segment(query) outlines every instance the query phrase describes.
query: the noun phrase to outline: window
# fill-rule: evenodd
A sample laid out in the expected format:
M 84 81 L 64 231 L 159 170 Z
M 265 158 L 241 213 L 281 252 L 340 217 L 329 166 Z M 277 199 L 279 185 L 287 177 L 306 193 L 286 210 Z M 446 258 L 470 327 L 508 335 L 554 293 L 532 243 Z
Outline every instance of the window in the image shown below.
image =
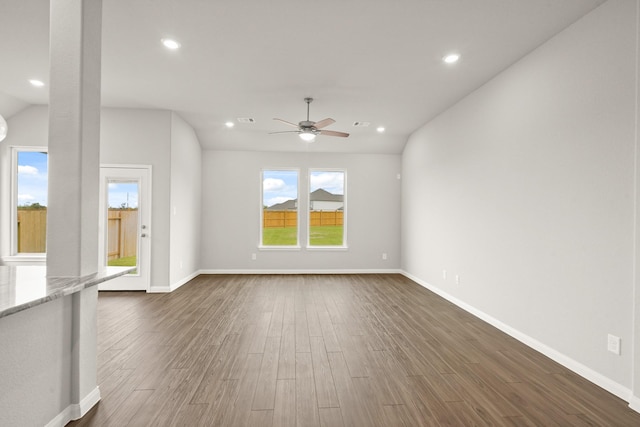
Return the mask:
M 139 213 L 138 207 L 139 191 L 139 181 L 134 179 L 108 179 L 107 192 L 108 211 L 107 216 L 107 266 L 125 266 L 130 267 L 137 266 L 138 255 Z M 128 274 L 137 274 L 136 270 Z
M 310 170 L 309 175 L 309 241 L 309 246 L 330 247 L 346 247 L 345 216 L 346 198 L 345 187 L 345 170 Z
M 48 157 L 46 148 L 13 148 L 13 173 L 14 179 L 12 224 L 13 254 L 44 254 L 46 250 L 46 231 L 48 176 Z
M 262 170 L 262 204 L 261 227 L 261 246 L 276 247 L 295 247 L 299 245 L 298 218 L 298 170 Z

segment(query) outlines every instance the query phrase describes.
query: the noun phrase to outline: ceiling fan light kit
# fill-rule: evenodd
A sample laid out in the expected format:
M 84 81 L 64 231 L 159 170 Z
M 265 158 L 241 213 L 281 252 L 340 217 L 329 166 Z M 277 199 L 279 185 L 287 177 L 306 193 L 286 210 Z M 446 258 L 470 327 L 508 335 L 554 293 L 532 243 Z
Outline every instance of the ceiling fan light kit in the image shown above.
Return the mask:
M 308 97 L 303 99 L 307 104 L 307 117 L 305 121 L 300 121 L 297 125 L 291 122 L 286 121 L 282 119 L 274 118 L 274 120 L 278 121 L 290 126 L 298 128 L 297 130 L 291 131 L 271 132 L 271 134 L 288 133 L 298 133 L 300 138 L 304 141 L 309 143 L 314 141 L 317 135 L 322 135 L 338 137 L 349 137 L 348 133 L 336 131 L 323 130 L 323 128 L 332 124 L 335 123 L 335 119 L 327 118 L 317 122 L 311 121 L 309 119 L 309 106 L 313 99 L 313 98 Z
M 315 140 L 316 136 L 313 132 L 309 132 L 305 131 L 299 134 L 299 136 L 303 141 L 308 142 L 312 142 Z

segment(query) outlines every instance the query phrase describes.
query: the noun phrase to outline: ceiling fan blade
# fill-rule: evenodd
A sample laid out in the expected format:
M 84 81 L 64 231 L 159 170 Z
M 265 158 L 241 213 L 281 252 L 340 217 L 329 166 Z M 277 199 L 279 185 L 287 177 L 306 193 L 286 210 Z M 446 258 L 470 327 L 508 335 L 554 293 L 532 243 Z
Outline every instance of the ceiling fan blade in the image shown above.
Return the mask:
M 299 129 L 298 131 L 281 131 L 273 132 L 269 132 L 269 134 L 274 134 L 291 133 L 300 133 Z
M 322 135 L 330 136 L 343 137 L 348 137 L 349 135 L 349 133 L 342 132 L 329 130 L 321 130 L 320 133 Z
M 272 119 L 281 122 L 290 126 L 298 128 L 298 126 L 299 125 L 277 118 Z
M 331 124 L 335 123 L 335 120 L 331 118 L 327 118 L 325 119 L 315 123 L 314 126 L 316 129 L 320 129 L 325 127 Z

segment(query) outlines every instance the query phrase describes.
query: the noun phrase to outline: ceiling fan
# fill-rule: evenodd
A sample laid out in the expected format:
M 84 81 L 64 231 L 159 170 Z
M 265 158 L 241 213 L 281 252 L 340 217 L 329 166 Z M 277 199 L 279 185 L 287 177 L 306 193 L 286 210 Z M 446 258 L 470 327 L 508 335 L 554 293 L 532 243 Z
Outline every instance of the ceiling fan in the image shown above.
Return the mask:
M 336 122 L 334 119 L 327 118 L 317 122 L 311 121 L 309 119 L 309 106 L 313 99 L 314 98 L 308 97 L 303 99 L 307 104 L 307 119 L 296 124 L 277 118 L 273 118 L 275 120 L 296 128 L 298 130 L 292 131 L 271 132 L 271 134 L 288 133 L 298 133 L 301 139 L 307 142 L 314 142 L 316 135 L 321 135 L 341 137 L 348 137 L 350 133 L 328 130 L 324 130 L 323 128 Z

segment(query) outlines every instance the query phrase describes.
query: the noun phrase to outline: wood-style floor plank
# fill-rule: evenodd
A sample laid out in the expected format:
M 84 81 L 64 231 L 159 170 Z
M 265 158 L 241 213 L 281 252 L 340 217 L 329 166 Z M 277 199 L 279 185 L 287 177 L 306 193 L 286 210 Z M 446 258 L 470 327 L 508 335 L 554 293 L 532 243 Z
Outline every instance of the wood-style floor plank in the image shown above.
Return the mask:
M 401 275 L 201 275 L 171 294 L 148 294 L 132 292 L 100 292 L 98 304 L 98 380 L 102 400 L 80 420 L 69 423 L 73 426 L 336 426 L 458 426 L 485 425 L 512 426 L 640 426 L 640 415 L 629 409 L 626 403 Z
M 281 427 L 296 427 L 296 383 L 295 379 L 284 379 L 277 382 L 274 413 L 273 416 L 273 425 Z
M 295 342 L 295 325 L 292 323 L 284 323 L 280 347 L 280 351 L 278 363 L 278 368 L 277 379 L 295 379 L 295 355 L 296 351 Z
M 321 427 L 343 427 L 344 425 L 340 408 L 319 408 L 319 412 L 320 424 Z
M 254 411 L 261 410 L 274 410 L 277 379 L 279 352 L 280 354 L 280 342 L 281 340 L 279 336 L 272 336 L 267 338 L 261 364 L 260 372 L 254 396 L 252 408 Z
M 295 344 L 296 352 L 310 352 L 309 330 L 308 327 L 307 315 L 305 310 L 300 311 L 295 311 Z
M 318 408 L 316 398 L 316 390 L 313 373 L 311 353 L 296 353 L 296 394 L 296 422 L 297 426 L 319 426 L 319 421 Z
M 319 408 L 335 407 L 339 407 L 339 405 L 334 383 L 333 376 L 330 367 L 326 348 L 322 337 L 311 337 L 311 350 L 314 377 L 317 396 L 317 403 Z
M 358 393 L 358 389 L 354 381 L 356 378 L 351 377 L 342 352 L 335 352 L 333 353 L 328 353 L 329 360 L 334 379 L 339 402 L 345 426 L 371 426 L 375 424 L 375 419 L 374 415 L 368 412 L 362 397 Z

